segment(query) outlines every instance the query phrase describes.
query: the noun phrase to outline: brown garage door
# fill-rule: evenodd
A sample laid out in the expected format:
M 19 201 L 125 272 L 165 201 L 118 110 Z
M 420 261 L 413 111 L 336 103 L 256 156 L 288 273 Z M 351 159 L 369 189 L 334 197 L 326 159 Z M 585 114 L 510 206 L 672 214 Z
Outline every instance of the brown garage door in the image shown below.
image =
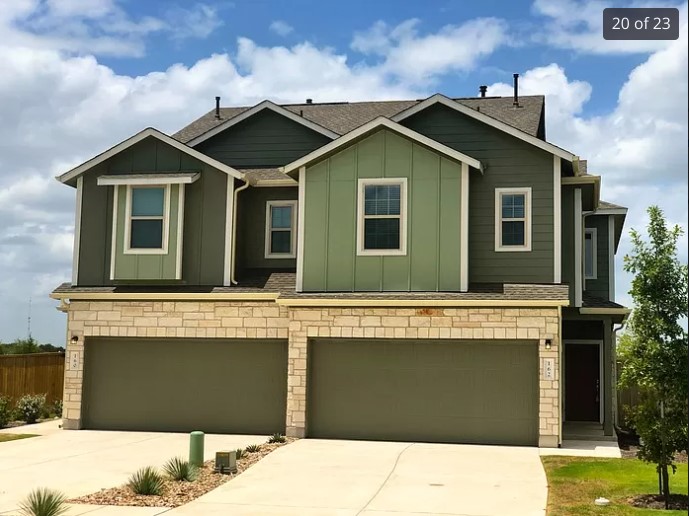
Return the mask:
M 536 445 L 538 434 L 538 349 L 535 341 L 487 341 L 318 339 L 310 342 L 310 355 L 308 398 L 308 432 L 311 437 L 379 440 Z
M 205 432 L 263 434 L 278 432 L 285 433 L 287 342 L 278 340 L 87 338 L 85 349 L 85 376 L 83 402 L 83 423 L 86 428 L 99 429 L 155 431 L 184 431 L 201 430 Z

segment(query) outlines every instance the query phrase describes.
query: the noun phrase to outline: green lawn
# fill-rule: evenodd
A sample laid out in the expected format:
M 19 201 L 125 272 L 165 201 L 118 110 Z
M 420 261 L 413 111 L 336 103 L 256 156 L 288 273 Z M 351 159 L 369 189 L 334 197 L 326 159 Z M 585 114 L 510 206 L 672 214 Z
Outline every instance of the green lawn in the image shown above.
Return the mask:
M 573 515 L 654 515 L 658 516 L 687 514 L 687 511 L 663 511 L 633 508 L 623 501 L 634 495 L 657 493 L 657 476 L 654 466 L 635 459 L 599 459 L 580 457 L 545 456 L 541 458 L 548 478 L 549 489 L 548 516 Z M 687 493 L 687 464 L 679 464 L 677 473 L 670 476 L 672 493 Z M 605 497 L 612 503 L 606 507 L 595 506 L 593 502 L 597 497 Z
M 3 442 L 16 440 L 28 438 L 38 436 L 38 434 L 18 434 L 0 433 L 0 442 Z

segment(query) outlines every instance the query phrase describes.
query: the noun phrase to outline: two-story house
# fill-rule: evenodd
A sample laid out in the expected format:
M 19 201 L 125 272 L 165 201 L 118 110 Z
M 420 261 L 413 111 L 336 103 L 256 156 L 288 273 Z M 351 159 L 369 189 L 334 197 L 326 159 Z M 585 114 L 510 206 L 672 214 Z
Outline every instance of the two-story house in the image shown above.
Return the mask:
M 277 105 L 267 100 L 253 107 L 216 108 L 170 137 L 150 127 L 57 178 L 77 190 L 73 279 L 52 292 L 68 318 L 64 428 L 78 428 L 246 433 L 339 438 L 558 446 L 577 421 L 613 436 L 614 333 L 629 311 L 614 302 L 614 259 L 627 209 L 599 201 L 600 177 L 588 174 L 583 159 L 545 140 L 544 97 L 487 97 L 483 87 L 481 97 L 451 99 L 438 94 L 424 100 Z

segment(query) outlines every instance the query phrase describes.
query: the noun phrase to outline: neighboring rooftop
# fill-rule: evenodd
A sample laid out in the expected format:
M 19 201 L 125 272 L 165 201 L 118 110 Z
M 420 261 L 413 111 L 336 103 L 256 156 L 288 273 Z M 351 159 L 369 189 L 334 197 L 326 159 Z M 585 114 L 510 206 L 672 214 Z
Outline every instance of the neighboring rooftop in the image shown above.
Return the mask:
M 423 101 L 424 99 L 412 100 L 388 101 L 283 104 L 282 107 L 338 134 L 342 135 L 380 116 L 391 117 Z M 455 98 L 454 100 L 460 103 L 512 126 L 530 135 L 544 139 L 543 114 L 545 98 L 541 95 L 535 96 L 520 96 L 518 108 L 513 105 L 514 97 L 483 97 Z M 220 118 L 216 118 L 215 108 L 174 134 L 173 138 L 186 143 L 251 108 L 252 107 L 220 107 Z

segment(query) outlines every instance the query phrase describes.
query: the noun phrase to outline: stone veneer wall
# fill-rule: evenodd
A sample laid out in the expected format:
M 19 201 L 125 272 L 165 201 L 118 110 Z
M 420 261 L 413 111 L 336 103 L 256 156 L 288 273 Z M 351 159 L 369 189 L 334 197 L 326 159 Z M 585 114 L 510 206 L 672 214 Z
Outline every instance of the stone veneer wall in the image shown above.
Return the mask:
M 168 302 L 146 301 L 74 301 L 68 307 L 68 335 L 64 398 L 64 428 L 79 428 L 81 423 L 81 408 L 84 338 L 95 336 L 122 337 L 233 338 L 289 338 L 287 404 L 286 425 L 288 436 L 306 436 L 307 344 L 309 338 L 318 337 L 344 338 L 479 339 L 526 339 L 539 341 L 540 381 L 539 446 L 556 447 L 560 440 L 560 382 L 559 377 L 560 323 L 559 310 L 555 308 L 352 308 L 286 307 L 271 301 L 172 301 Z M 552 380 L 543 380 L 543 361 L 546 357 L 554 360 L 554 376 Z M 545 338 L 552 341 L 551 350 L 545 350 Z M 77 337 L 76 344 L 71 342 L 72 337 Z
M 539 416 L 539 447 L 557 447 L 560 441 L 560 383 L 559 378 L 560 318 L 558 308 L 321 308 L 292 307 L 290 311 L 288 367 L 287 416 L 287 435 L 299 437 L 306 435 L 307 351 L 308 339 L 317 337 L 345 338 L 476 339 L 526 339 L 539 341 L 539 376 L 540 393 Z M 553 380 L 543 380 L 543 361 L 546 357 L 554 360 Z M 551 339 L 551 350 L 545 350 L 545 339 Z

